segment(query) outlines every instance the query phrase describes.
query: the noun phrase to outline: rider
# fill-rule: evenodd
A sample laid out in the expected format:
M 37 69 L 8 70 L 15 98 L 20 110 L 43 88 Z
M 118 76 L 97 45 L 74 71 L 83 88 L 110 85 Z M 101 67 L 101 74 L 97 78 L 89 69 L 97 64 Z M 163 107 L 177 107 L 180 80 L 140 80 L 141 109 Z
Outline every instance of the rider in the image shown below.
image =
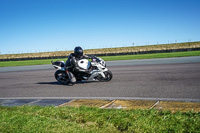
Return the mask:
M 83 55 L 83 49 L 79 46 L 77 46 L 76 48 L 75 46 L 74 53 L 71 53 L 68 58 L 66 62 L 66 68 L 65 66 L 68 75 L 72 83 L 75 83 L 76 81 L 76 79 L 72 72 L 70 70 L 74 69 L 75 71 L 79 72 L 90 73 L 90 71 L 86 69 L 86 70 L 79 67 L 78 65 L 78 61 L 82 59 L 92 59 L 92 56 Z

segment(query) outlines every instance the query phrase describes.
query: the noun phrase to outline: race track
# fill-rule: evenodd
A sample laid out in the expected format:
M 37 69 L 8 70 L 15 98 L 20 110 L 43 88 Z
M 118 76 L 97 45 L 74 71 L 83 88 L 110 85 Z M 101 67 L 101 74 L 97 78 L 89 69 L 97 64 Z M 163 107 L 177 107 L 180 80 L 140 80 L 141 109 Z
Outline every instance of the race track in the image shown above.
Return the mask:
M 16 67 L 0 68 L 0 98 L 3 99 L 18 98 L 29 99 L 33 98 L 54 99 L 68 98 L 83 99 L 125 99 L 129 99 L 164 100 L 189 101 L 200 101 L 200 57 L 185 57 L 181 58 L 161 59 L 152 59 L 125 61 L 115 61 L 107 62 L 108 68 L 112 71 L 113 75 L 113 79 L 109 82 L 79 82 L 73 86 L 61 85 L 55 80 L 54 75 L 55 70 L 52 66 L 48 65 L 28 67 Z M 29 68 L 24 70 L 23 68 Z

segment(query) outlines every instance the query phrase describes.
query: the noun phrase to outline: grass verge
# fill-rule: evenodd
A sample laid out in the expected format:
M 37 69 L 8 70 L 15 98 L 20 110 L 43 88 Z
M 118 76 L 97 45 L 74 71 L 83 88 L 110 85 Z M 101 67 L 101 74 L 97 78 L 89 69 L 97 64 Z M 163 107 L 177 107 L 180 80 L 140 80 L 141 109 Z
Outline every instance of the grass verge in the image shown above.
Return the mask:
M 116 132 L 114 133 L 121 132 L 200 132 L 200 113 L 188 112 L 180 112 L 172 113 L 169 111 L 145 110 L 125 110 L 107 109 L 103 109 L 91 107 L 85 107 L 83 106 L 79 108 L 73 107 L 61 107 L 57 108 L 53 107 L 28 106 L 10 107 L 4 107 L 0 106 L 0 132 L 6 133 L 9 132 L 9 133 L 16 132 L 14 133 L 23 132 L 66 132 L 96 132 Z
M 102 56 L 101 58 L 105 60 L 105 61 L 120 60 L 126 60 L 143 59 L 160 58 L 166 58 L 179 57 L 196 56 L 200 56 L 200 51 L 189 51 L 185 52 L 180 52 L 164 53 L 148 54 L 134 55 L 130 55 L 114 56 Z M 35 65 L 39 65 L 50 64 L 50 61 L 53 59 L 47 59 L 45 60 L 34 60 L 18 61 L 10 61 L 0 62 L 0 67 L 16 66 L 20 66 Z M 67 59 L 55 59 L 58 60 L 64 60 L 64 61 Z
M 200 51 L 189 51 L 185 52 L 178 52 L 166 53 L 162 53 L 148 54 L 132 55 L 115 56 L 105 56 L 101 57 L 106 61 L 119 60 L 128 60 L 141 59 L 145 59 L 160 58 L 165 58 L 180 57 L 196 56 L 200 56 Z

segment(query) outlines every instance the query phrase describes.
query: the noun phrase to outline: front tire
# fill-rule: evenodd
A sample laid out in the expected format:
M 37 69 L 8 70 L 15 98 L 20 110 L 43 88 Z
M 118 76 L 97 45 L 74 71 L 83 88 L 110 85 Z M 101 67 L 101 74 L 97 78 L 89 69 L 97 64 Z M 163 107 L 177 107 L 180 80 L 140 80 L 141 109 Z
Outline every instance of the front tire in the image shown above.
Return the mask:
M 97 79 L 101 82 L 107 82 L 111 80 L 113 76 L 111 71 L 109 70 L 104 72 L 105 78 L 104 78 L 100 75 Z
M 69 84 L 70 82 L 70 80 L 68 76 L 65 71 L 58 70 L 54 73 L 56 74 L 54 75 L 56 80 L 62 84 Z

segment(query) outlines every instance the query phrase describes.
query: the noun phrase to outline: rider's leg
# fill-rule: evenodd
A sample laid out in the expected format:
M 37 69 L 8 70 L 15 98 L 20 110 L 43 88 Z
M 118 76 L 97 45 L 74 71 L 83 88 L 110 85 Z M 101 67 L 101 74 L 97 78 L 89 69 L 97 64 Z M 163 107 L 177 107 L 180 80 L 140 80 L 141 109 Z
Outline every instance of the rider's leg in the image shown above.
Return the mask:
M 75 78 L 74 74 L 68 71 L 67 73 L 71 82 L 71 83 L 75 83 L 76 82 L 76 78 Z

